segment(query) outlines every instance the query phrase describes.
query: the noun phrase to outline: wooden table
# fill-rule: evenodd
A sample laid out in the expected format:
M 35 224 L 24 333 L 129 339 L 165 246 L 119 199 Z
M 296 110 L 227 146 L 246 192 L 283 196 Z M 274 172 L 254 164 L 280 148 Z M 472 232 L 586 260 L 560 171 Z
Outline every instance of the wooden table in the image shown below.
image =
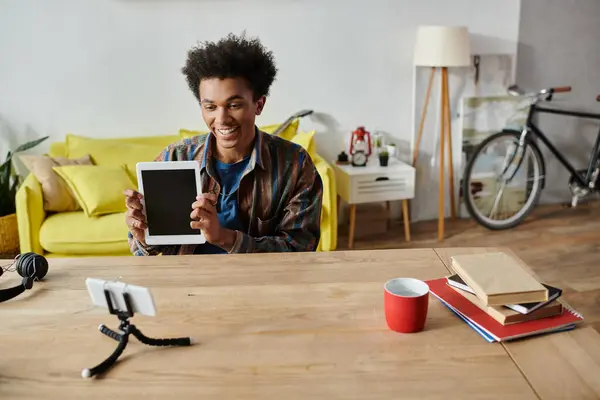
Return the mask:
M 508 353 L 526 377 L 540 398 L 567 399 L 600 399 L 600 333 L 591 327 L 585 327 L 585 323 L 572 331 L 531 338 L 502 344 Z M 494 248 L 444 248 L 435 249 L 448 269 L 452 271 L 449 257 L 454 255 L 498 251 Z M 532 276 L 537 276 L 531 269 L 527 267 Z M 502 251 L 512 253 L 509 249 L 503 248 Z
M 342 398 L 346 399 L 435 398 L 584 398 L 600 395 L 600 355 L 597 337 L 585 328 L 507 345 L 487 343 L 432 296 L 425 331 L 415 334 L 399 334 L 387 330 L 382 307 L 384 281 L 399 275 L 431 280 L 448 274 L 444 261 L 449 253 L 433 249 L 286 254 L 50 259 L 50 269 L 45 282 L 36 282 L 33 290 L 0 305 L 0 398 L 121 398 L 181 398 L 290 399 Z M 111 353 L 116 343 L 96 330 L 100 323 L 116 329 L 118 320 L 102 308 L 92 306 L 84 281 L 86 277 L 115 279 L 152 288 L 158 311 L 157 317 L 135 316 L 131 321 L 149 337 L 193 336 L 199 343 L 189 348 L 151 348 L 132 339 L 117 365 L 103 377 L 87 380 L 81 378 L 81 370 L 95 365 Z M 3 289 L 19 281 L 13 272 L 2 277 Z

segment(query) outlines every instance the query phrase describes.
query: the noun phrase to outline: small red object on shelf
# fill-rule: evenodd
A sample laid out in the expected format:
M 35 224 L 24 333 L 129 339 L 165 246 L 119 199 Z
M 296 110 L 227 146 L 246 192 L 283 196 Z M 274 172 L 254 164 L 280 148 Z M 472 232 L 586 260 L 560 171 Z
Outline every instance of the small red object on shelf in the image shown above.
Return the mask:
M 354 150 L 361 150 L 365 152 L 367 156 L 370 156 L 372 152 L 372 148 L 370 132 L 365 130 L 364 126 L 360 126 L 354 131 L 352 133 L 350 145 L 350 154 L 354 154 Z

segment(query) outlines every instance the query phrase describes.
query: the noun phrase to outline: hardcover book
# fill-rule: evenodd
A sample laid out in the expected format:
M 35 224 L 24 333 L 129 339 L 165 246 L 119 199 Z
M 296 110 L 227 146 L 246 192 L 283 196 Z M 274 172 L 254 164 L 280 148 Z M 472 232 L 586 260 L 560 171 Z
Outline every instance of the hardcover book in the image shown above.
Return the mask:
M 562 289 L 542 283 L 549 291 L 549 297 L 548 301 L 517 304 L 507 304 L 503 306 L 523 314 L 528 314 L 559 298 L 562 294 Z M 447 277 L 448 284 L 452 286 L 475 295 L 475 292 L 462 280 L 458 274 L 455 274 Z
M 563 310 L 560 314 L 541 319 L 507 325 L 503 325 L 450 287 L 445 278 L 424 281 L 429 285 L 431 294 L 437 298 L 446 306 L 468 323 L 473 329 L 489 341 L 496 341 L 500 342 L 553 332 L 573 329 L 576 325 L 584 320 L 582 316 L 567 305 L 563 303 Z
M 452 268 L 486 305 L 501 305 L 548 301 L 549 296 L 548 289 L 535 278 L 521 265 L 521 261 L 505 253 L 499 252 L 495 253 L 486 253 L 451 256 Z
M 562 313 L 563 307 L 561 303 L 555 300 L 538 309 L 535 311 L 528 314 L 523 314 L 503 306 L 486 306 L 476 295 L 458 288 L 449 285 L 451 288 L 499 322 L 504 325 L 523 322 L 531 320 L 544 318 Z

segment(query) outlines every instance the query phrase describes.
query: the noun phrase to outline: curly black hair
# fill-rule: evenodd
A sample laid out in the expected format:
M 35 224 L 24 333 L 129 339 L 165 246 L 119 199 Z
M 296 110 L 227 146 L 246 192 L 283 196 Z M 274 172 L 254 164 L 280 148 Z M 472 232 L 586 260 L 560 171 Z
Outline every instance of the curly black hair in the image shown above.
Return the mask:
M 189 51 L 187 61 L 181 72 L 185 75 L 189 88 L 200 102 L 199 87 L 201 80 L 211 78 L 244 78 L 254 94 L 254 101 L 263 96 L 268 96 L 270 88 L 275 79 L 277 73 L 273 53 L 265 48 L 258 38 L 246 39 L 244 32 L 240 37 L 231 33 L 217 42 L 203 42 Z

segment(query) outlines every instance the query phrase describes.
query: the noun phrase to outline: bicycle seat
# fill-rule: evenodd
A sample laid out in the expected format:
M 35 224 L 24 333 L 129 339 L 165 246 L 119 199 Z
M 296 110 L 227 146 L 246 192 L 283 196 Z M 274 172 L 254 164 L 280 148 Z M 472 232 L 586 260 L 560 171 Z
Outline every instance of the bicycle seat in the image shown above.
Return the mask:
M 597 101 L 600 102 L 600 96 L 599 94 L 596 98 Z

